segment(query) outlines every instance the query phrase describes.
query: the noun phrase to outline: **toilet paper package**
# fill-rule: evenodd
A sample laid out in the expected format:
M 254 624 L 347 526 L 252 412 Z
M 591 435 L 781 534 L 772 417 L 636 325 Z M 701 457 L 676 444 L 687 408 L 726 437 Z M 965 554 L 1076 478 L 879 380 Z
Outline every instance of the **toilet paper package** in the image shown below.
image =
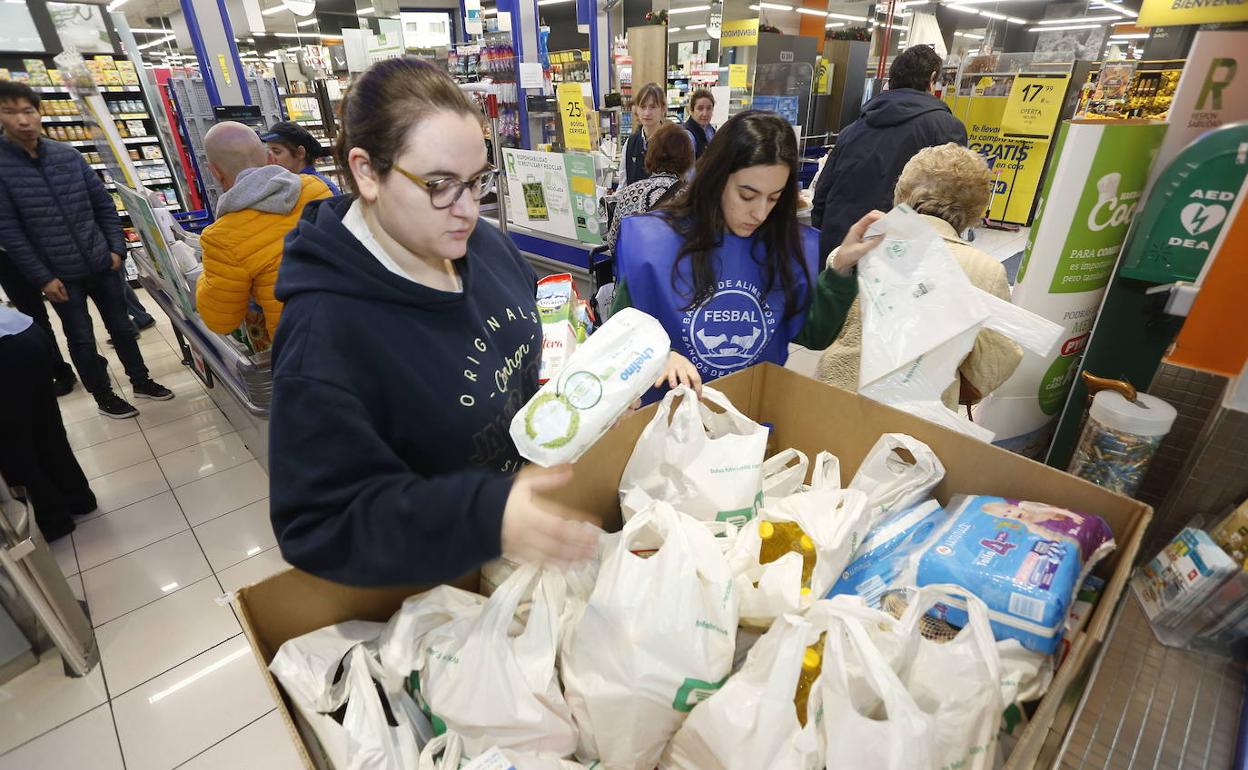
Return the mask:
M 632 308 L 626 308 L 615 315 L 573 353 L 557 376 L 546 383 L 511 421 L 510 434 L 520 454 L 534 463 L 551 466 L 575 461 L 606 432 L 633 403 L 652 387 L 666 366 L 671 341 L 660 323 L 651 316 Z

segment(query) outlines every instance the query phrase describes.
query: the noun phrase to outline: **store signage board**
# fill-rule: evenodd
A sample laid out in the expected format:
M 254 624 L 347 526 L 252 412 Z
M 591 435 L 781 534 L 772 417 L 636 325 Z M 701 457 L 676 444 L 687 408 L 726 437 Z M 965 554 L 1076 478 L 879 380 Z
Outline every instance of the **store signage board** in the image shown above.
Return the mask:
M 597 215 L 597 200 L 593 156 L 573 153 L 564 154 L 503 148 L 504 171 L 507 176 L 509 196 L 508 216 L 512 224 L 592 245 L 598 245 L 602 242 Z
M 976 422 L 997 434 L 995 444 L 1034 457 L 1042 456 L 1050 443 L 1054 422 L 1064 406 L 1126 236 L 1139 207 L 1152 158 L 1166 131 L 1165 124 L 1139 121 L 1067 121 L 1056 139 L 1058 151 L 1046 183 L 1039 213 L 1029 235 L 1012 302 L 1064 326 L 1063 342 L 1046 357 L 1027 352 L 1013 376 L 977 407 Z
M 1017 139 L 1003 136 L 1001 126 L 1008 96 L 984 96 L 973 94 L 958 99 L 954 113 L 966 126 L 968 137 L 968 147 L 984 156 L 993 173 L 994 186 L 989 213 L 990 220 L 1023 225 L 1027 224 L 1036 196 L 1039 191 L 1045 163 L 1051 145 L 1050 141 Z
M 557 93 L 561 118 L 561 127 L 564 144 L 567 149 L 588 151 L 593 150 L 583 90 L 579 82 L 566 82 L 558 84 Z
M 748 69 L 748 64 L 729 64 L 729 88 L 749 88 Z
M 1139 26 L 1148 27 L 1224 23 L 1248 21 L 1248 0 L 1226 0 L 1222 2 L 1209 2 L 1209 0 L 1143 0 L 1137 22 Z
M 1066 73 L 1020 74 L 1015 77 L 1004 110 L 1001 127 L 1001 135 L 1006 137 L 1041 140 L 1046 141 L 1050 140 L 1061 113 L 1070 75 Z
M 483 32 L 483 21 L 481 0 L 463 0 L 463 4 L 465 12 L 465 31 L 471 35 L 481 35 Z
M 747 19 L 723 22 L 720 41 L 722 47 L 737 46 L 757 46 L 759 37 L 759 19 Z
M 544 88 L 544 72 L 540 62 L 520 62 L 519 66 L 520 88 Z
M 186 318 L 194 317 L 195 312 L 189 287 L 169 248 L 151 205 L 143 194 L 120 183 L 116 183 L 116 190 L 130 216 L 143 244 L 149 270 L 165 288 Z

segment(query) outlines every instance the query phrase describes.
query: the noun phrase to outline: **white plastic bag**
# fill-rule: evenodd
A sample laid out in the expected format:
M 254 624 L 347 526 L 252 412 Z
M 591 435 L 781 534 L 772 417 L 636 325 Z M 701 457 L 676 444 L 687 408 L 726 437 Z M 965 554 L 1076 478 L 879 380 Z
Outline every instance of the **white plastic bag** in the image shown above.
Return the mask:
M 776 499 L 782 498 L 800 491 L 805 488 L 805 481 L 809 465 L 808 455 L 796 449 L 789 448 L 765 460 L 763 467 L 762 491 L 764 504 Z
M 421 752 L 421 736 L 428 740 L 432 733 L 430 725 L 411 697 L 403 690 L 389 691 L 382 686 L 385 676 L 381 667 L 364 645 L 357 645 L 351 650 L 345 663 L 343 677 L 335 687 L 330 705 L 334 710 L 343 709 L 342 725 L 347 737 L 348 763 L 336 766 L 348 770 L 407 770 L 417 765 Z
M 988 442 L 994 434 L 944 406 L 942 393 L 957 379 L 957 369 L 971 350 L 980 329 L 994 329 L 1036 353 L 1046 355 L 1064 333 L 1061 326 L 976 288 L 957 264 L 941 236 L 909 208 L 901 204 L 872 226 L 867 235 L 885 233 L 883 240 L 858 264 L 863 331 L 859 386 L 860 394 Z
M 420 754 L 417 770 L 459 770 L 460 766 L 464 760 L 462 738 L 455 732 L 445 732 L 427 743 Z
M 766 450 L 768 431 L 735 408 L 727 397 L 713 388 L 703 386 L 701 399 L 690 389 L 679 387 L 668 392 L 659 405 L 653 419 L 640 436 L 620 481 L 621 505 L 625 522 L 652 502 L 660 500 L 697 519 L 707 521 L 724 521 L 740 526 L 753 517 L 762 495 L 762 467 Z
M 563 758 L 576 749 L 576 731 L 569 708 L 560 690 L 555 667 L 567 587 L 561 573 L 523 564 L 499 587 L 476 616 L 467 614 L 432 630 L 419 639 L 416 660 L 420 692 L 428 706 L 435 725 L 459 733 L 468 756 L 475 756 L 494 745 L 532 754 Z M 526 622 L 520 631 L 515 617 L 519 603 L 531 589 L 534 593 Z
M 1054 675 L 1054 656 L 1025 649 L 1017 639 L 1002 639 L 996 644 L 1000 660 L 1000 682 L 1003 705 L 1007 708 L 1012 705 L 1030 702 L 1043 697 L 1051 683 Z
M 388 675 L 400 679 L 406 688 L 420 703 L 418 668 L 422 642 L 427 633 L 453 621 L 479 616 L 486 600 L 483 596 L 448 585 L 440 585 L 430 590 L 407 598 L 385 626 L 379 641 L 379 659 Z
M 805 728 L 798 721 L 794 699 L 807 647 L 817 642 L 820 630 L 799 615 L 782 615 L 753 647 L 742 670 L 732 676 L 722 688 L 693 710 L 673 739 L 659 765 L 666 770 L 823 770 L 825 762 L 815 719 L 808 718 Z
M 671 343 L 661 324 L 651 316 L 632 308 L 626 308 L 617 313 L 569 357 L 556 377 L 545 384 L 515 415 L 510 424 L 510 434 L 520 455 L 544 467 L 573 462 L 592 446 L 654 383 L 666 365 Z
M 561 671 L 566 695 L 580 732 L 579 758 L 583 761 L 599 760 L 610 770 L 652 770 L 664 748 L 694 706 L 721 686 L 731 670 L 738 619 L 738 599 L 727 561 L 706 526 L 661 501 L 634 515 L 607 547 L 594 589 L 587 602 L 575 609 L 564 641 Z M 633 552 L 658 548 L 646 558 Z
M 737 587 L 741 597 L 741 622 L 745 625 L 766 628 L 780 615 L 806 608 L 827 594 L 850 561 L 854 552 L 866 536 L 870 523 L 867 495 L 857 490 L 843 490 L 832 487 L 822 478 L 816 478 L 810 488 L 765 505 L 756 519 L 741 530 L 729 554 L 729 562 L 737 579 Z M 815 559 L 808 590 L 803 590 L 804 556 L 797 552 L 790 552 L 769 563 L 760 563 L 763 538 L 759 528 L 780 523 L 796 523 L 813 544 Z
M 931 492 L 944 478 L 945 468 L 933 451 L 923 442 L 901 433 L 886 433 L 881 436 L 863 461 L 848 488 L 862 491 L 868 496 L 871 526 L 875 526 L 888 515 L 902 511 L 931 497 Z

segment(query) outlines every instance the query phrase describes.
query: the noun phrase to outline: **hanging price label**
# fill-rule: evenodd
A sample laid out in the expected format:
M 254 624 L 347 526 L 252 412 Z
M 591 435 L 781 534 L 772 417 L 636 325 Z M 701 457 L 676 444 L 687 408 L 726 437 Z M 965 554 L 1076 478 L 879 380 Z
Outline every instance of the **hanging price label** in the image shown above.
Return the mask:
M 1048 140 L 1052 138 L 1065 97 L 1069 76 L 1068 72 L 1048 74 L 1021 74 L 1015 77 L 1006 104 L 1001 125 L 1001 136 L 1039 140 Z
M 557 97 L 560 107 L 564 144 L 567 149 L 592 150 L 592 146 L 583 90 L 579 82 L 560 83 L 557 89 Z

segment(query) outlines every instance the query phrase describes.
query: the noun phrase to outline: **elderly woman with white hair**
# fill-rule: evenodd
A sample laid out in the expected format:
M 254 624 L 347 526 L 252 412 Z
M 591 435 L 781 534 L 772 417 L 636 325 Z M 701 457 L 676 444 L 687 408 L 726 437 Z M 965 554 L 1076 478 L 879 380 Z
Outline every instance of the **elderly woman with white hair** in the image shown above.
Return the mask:
M 985 161 L 980 155 L 964 147 L 951 143 L 921 150 L 905 165 L 895 188 L 894 203 L 908 205 L 943 238 L 949 250 L 973 285 L 1009 302 L 1010 293 L 1005 270 L 999 262 L 962 239 L 960 235 L 980 220 L 989 205 L 992 178 Z M 1012 374 L 1022 360 L 1022 350 L 1013 342 L 997 332 L 986 330 L 980 332 L 972 350 L 959 367 L 959 381 L 951 382 L 942 399 L 950 409 L 978 401 L 1004 383 Z M 862 343 L 861 301 L 855 299 L 839 337 L 823 354 L 816 371 L 817 379 L 851 391 L 857 391 Z

